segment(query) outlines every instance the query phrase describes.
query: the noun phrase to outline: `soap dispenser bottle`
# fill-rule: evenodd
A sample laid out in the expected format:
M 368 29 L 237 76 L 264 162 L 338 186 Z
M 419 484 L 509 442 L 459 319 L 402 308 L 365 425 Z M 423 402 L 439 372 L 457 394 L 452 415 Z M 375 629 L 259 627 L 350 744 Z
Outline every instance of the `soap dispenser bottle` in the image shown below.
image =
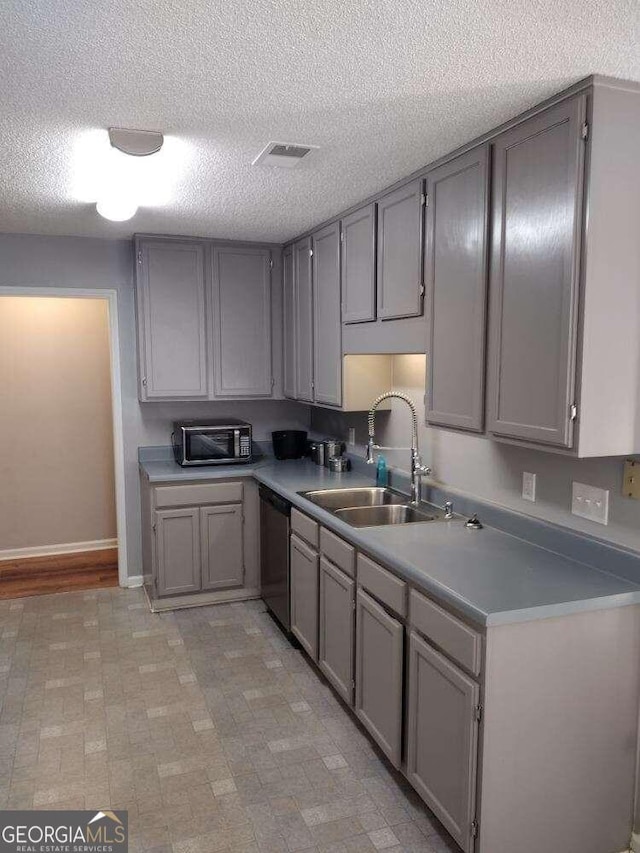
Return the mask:
M 376 471 L 376 483 L 377 487 L 388 487 L 388 470 L 385 458 L 382 454 L 378 456 Z

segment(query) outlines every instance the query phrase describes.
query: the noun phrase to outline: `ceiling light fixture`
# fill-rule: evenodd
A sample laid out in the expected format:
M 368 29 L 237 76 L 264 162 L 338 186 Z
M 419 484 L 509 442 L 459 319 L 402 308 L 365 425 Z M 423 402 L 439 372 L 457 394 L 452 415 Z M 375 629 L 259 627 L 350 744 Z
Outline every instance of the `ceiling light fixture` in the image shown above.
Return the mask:
M 167 204 L 173 196 L 176 182 L 190 156 L 189 148 L 184 141 L 171 136 L 165 138 L 162 133 L 121 128 L 86 130 L 77 140 L 74 151 L 72 195 L 77 200 L 95 204 L 100 215 L 113 221 L 122 222 L 134 216 L 138 207 L 155 207 Z
M 96 206 L 97 212 L 106 219 L 119 222 L 131 219 L 137 211 L 140 202 L 136 199 L 132 184 L 127 178 L 127 174 L 131 175 L 130 163 L 122 162 L 115 184 L 108 188 L 105 195 L 97 200 Z M 160 151 L 164 141 L 162 133 L 149 131 L 121 128 L 109 128 L 108 133 L 110 145 L 115 149 L 128 157 L 147 157 Z

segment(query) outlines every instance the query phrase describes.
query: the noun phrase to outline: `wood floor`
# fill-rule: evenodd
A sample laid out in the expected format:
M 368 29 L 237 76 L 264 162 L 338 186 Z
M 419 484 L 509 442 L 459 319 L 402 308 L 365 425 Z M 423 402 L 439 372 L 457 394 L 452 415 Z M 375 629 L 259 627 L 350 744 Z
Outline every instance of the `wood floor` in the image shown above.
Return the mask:
M 105 550 L 4 561 L 0 561 L 0 599 L 17 598 L 55 593 L 118 586 L 118 553 L 117 548 Z

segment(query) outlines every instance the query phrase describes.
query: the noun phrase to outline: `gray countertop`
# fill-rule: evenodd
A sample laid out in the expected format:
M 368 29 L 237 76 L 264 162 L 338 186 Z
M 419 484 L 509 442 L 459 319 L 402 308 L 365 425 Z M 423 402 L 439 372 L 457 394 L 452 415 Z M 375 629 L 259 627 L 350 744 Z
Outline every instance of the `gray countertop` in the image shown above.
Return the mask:
M 446 602 L 478 624 L 490 626 L 564 615 L 577 612 L 640 603 L 640 584 L 573 560 L 491 527 L 476 531 L 465 528 L 463 519 L 420 524 L 369 528 L 354 528 L 300 496 L 299 492 L 315 489 L 371 485 L 371 477 L 357 472 L 335 474 L 306 460 L 278 462 L 271 458 L 252 464 L 184 469 L 171 460 L 158 458 L 141 460 L 141 467 L 150 482 L 200 481 L 226 478 L 251 477 L 282 495 L 294 505 L 425 591 Z

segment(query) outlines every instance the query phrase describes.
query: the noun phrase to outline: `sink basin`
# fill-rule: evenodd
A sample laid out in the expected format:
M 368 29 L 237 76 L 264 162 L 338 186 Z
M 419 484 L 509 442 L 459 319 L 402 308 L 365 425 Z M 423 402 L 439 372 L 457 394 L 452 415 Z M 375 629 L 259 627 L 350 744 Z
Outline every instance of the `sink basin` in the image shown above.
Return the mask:
M 428 505 L 418 507 L 408 503 L 407 497 L 388 488 L 376 487 L 361 487 L 357 488 L 330 489 L 301 492 L 302 496 L 354 527 L 394 525 L 429 522 L 444 519 L 442 511 Z
M 335 516 L 355 527 L 360 527 L 407 524 L 434 521 L 438 516 L 429 514 L 407 504 L 389 504 L 383 505 L 342 508 L 334 511 Z
M 359 487 L 361 488 L 331 489 L 303 492 L 301 495 L 322 508 L 333 512 L 347 508 L 373 508 L 383 506 L 405 504 L 407 499 L 404 495 L 399 494 L 387 488 L 377 487 Z

